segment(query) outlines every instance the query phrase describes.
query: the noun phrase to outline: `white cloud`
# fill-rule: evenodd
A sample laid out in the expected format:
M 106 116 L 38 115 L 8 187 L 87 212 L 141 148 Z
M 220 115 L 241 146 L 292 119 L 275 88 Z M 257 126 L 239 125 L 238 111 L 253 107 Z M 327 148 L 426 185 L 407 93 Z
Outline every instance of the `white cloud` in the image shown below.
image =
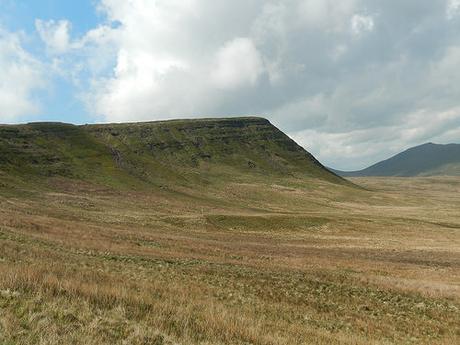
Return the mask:
M 290 49 L 295 48 L 287 41 L 292 33 L 313 29 L 347 35 L 347 24 L 355 11 L 357 0 L 346 0 L 339 3 L 331 0 L 295 0 L 292 7 L 273 1 L 256 1 L 250 4 L 245 1 L 239 0 L 230 3 L 198 1 L 160 0 L 155 2 L 143 0 L 124 1 L 118 0 L 101 0 L 99 8 L 113 22 L 120 23 L 110 34 L 118 50 L 113 75 L 93 79 L 94 88 L 86 99 L 92 110 L 102 115 L 109 121 L 139 120 L 185 116 L 235 113 L 231 109 L 236 107 L 237 102 L 245 102 L 248 106 L 244 113 L 255 109 L 243 99 L 260 88 L 281 83 L 290 75 L 305 73 L 306 65 L 303 61 L 289 61 Z M 328 53 L 333 56 L 335 47 Z
M 56 22 L 53 20 L 47 21 L 43 21 L 38 18 L 35 22 L 36 28 L 41 38 L 45 43 L 50 50 L 55 53 L 63 53 L 67 51 L 71 48 L 70 35 L 71 23 L 66 20 L 61 20 Z
M 255 42 L 251 37 L 238 34 L 231 25 L 244 13 L 245 4 L 241 3 L 239 9 L 229 10 L 232 6 L 217 3 L 207 4 L 201 1 L 161 1 L 153 2 L 140 0 L 129 2 L 114 0 L 103 0 L 100 8 L 107 13 L 110 19 L 120 23 L 119 27 L 112 29 L 111 37 L 116 37 L 115 44 L 118 48 L 115 66 L 111 76 L 95 78 L 92 91 L 86 98 L 91 109 L 102 115 L 109 121 L 144 120 L 148 119 L 204 115 L 215 111 L 216 104 L 222 103 L 233 93 L 240 93 L 242 88 L 255 89 L 265 70 L 264 62 Z M 252 15 L 243 24 L 245 34 L 250 34 L 254 19 Z M 214 20 L 219 15 L 227 15 L 221 22 Z
M 357 14 L 356 14 L 352 17 L 351 22 L 351 29 L 353 34 L 356 35 L 360 35 L 367 32 L 372 32 L 374 29 L 374 20 L 372 16 L 365 16 Z
M 236 38 L 231 41 L 226 43 L 217 53 L 216 60 L 216 65 L 211 73 L 211 80 L 215 83 L 217 87 L 225 89 L 228 88 L 230 89 L 255 84 L 262 73 L 264 69 L 262 59 L 257 49 L 251 39 L 247 38 Z
M 53 21 L 55 20 L 44 21 L 40 19 L 35 19 L 35 27 L 41 39 L 45 44 L 50 53 L 54 55 L 61 55 L 69 53 L 73 53 L 77 50 L 86 49 L 91 46 L 96 47 L 112 44 L 116 41 L 113 35 L 116 32 L 106 25 L 102 25 L 93 29 L 88 31 L 83 37 L 75 39 L 71 38 L 72 23 L 66 20 Z
M 460 15 L 460 0 L 448 0 L 447 3 L 446 14 L 448 19 L 452 19 L 458 15 L 459 13 Z
M 343 0 L 339 1 L 331 0 L 301 0 L 297 2 L 298 4 L 298 10 L 301 15 L 301 19 L 304 25 L 335 32 L 345 31 L 349 20 L 349 19 L 357 5 L 358 1 L 354 0 Z
M 39 90 L 45 86 L 44 78 L 41 63 L 28 53 L 22 46 L 20 34 L 8 32 L 0 28 L 0 70 L 2 74 L 0 80 L 0 122 L 7 122 L 12 121 L 20 116 L 33 114 L 39 111 L 39 105 L 33 95 L 35 91 Z

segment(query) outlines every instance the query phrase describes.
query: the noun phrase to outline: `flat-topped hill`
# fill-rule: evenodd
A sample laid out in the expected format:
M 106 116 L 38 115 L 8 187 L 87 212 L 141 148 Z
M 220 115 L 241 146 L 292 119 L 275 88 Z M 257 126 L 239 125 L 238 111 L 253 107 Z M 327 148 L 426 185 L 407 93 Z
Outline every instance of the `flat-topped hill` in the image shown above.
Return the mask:
M 136 123 L 85 125 L 81 126 L 59 123 L 36 123 L 0 126 L 0 170 L 4 173 L 35 178 L 58 176 L 89 181 L 111 185 L 146 183 L 150 184 L 210 182 L 214 179 L 238 178 L 239 175 L 252 176 L 283 176 L 319 178 L 332 182 L 343 183 L 342 179 L 331 173 L 320 164 L 313 156 L 265 119 L 253 117 L 238 118 L 181 120 Z

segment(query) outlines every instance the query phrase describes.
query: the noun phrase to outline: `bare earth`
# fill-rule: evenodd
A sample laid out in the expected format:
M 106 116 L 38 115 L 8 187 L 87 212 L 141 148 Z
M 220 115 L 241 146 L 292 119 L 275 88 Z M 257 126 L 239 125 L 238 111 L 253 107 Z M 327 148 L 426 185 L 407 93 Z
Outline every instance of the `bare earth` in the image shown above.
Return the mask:
M 197 190 L 158 190 L 150 192 L 118 192 L 88 184 L 51 179 L 49 188 L 26 193 L 0 191 L 0 344 L 286 344 L 460 344 L 460 178 L 359 178 L 351 181 L 365 188 L 360 190 L 316 181 L 282 181 L 224 184 Z

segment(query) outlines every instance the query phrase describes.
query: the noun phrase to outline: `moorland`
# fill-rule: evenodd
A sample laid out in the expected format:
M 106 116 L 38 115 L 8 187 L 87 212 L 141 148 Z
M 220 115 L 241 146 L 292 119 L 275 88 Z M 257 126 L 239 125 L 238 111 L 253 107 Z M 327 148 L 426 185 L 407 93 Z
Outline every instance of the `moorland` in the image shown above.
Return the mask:
M 264 119 L 247 119 L 180 121 L 140 124 L 75 126 L 60 124 L 37 124 L 0 127 L 0 343 L 5 344 L 311 344 L 457 344 L 460 340 L 460 177 L 376 178 L 343 179 L 329 172 L 313 157 Z

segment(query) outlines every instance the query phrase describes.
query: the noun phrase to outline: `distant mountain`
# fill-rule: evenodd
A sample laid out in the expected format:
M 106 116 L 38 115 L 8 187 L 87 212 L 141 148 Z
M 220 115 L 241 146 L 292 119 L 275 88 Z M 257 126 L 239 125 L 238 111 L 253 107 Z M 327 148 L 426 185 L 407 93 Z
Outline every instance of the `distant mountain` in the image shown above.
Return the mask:
M 347 172 L 330 169 L 333 172 L 344 177 L 373 176 L 398 176 L 402 177 L 423 176 L 438 176 L 442 175 L 449 176 L 460 176 L 460 144 L 451 144 L 443 145 L 429 143 L 411 148 L 389 159 L 380 162 L 360 171 Z

